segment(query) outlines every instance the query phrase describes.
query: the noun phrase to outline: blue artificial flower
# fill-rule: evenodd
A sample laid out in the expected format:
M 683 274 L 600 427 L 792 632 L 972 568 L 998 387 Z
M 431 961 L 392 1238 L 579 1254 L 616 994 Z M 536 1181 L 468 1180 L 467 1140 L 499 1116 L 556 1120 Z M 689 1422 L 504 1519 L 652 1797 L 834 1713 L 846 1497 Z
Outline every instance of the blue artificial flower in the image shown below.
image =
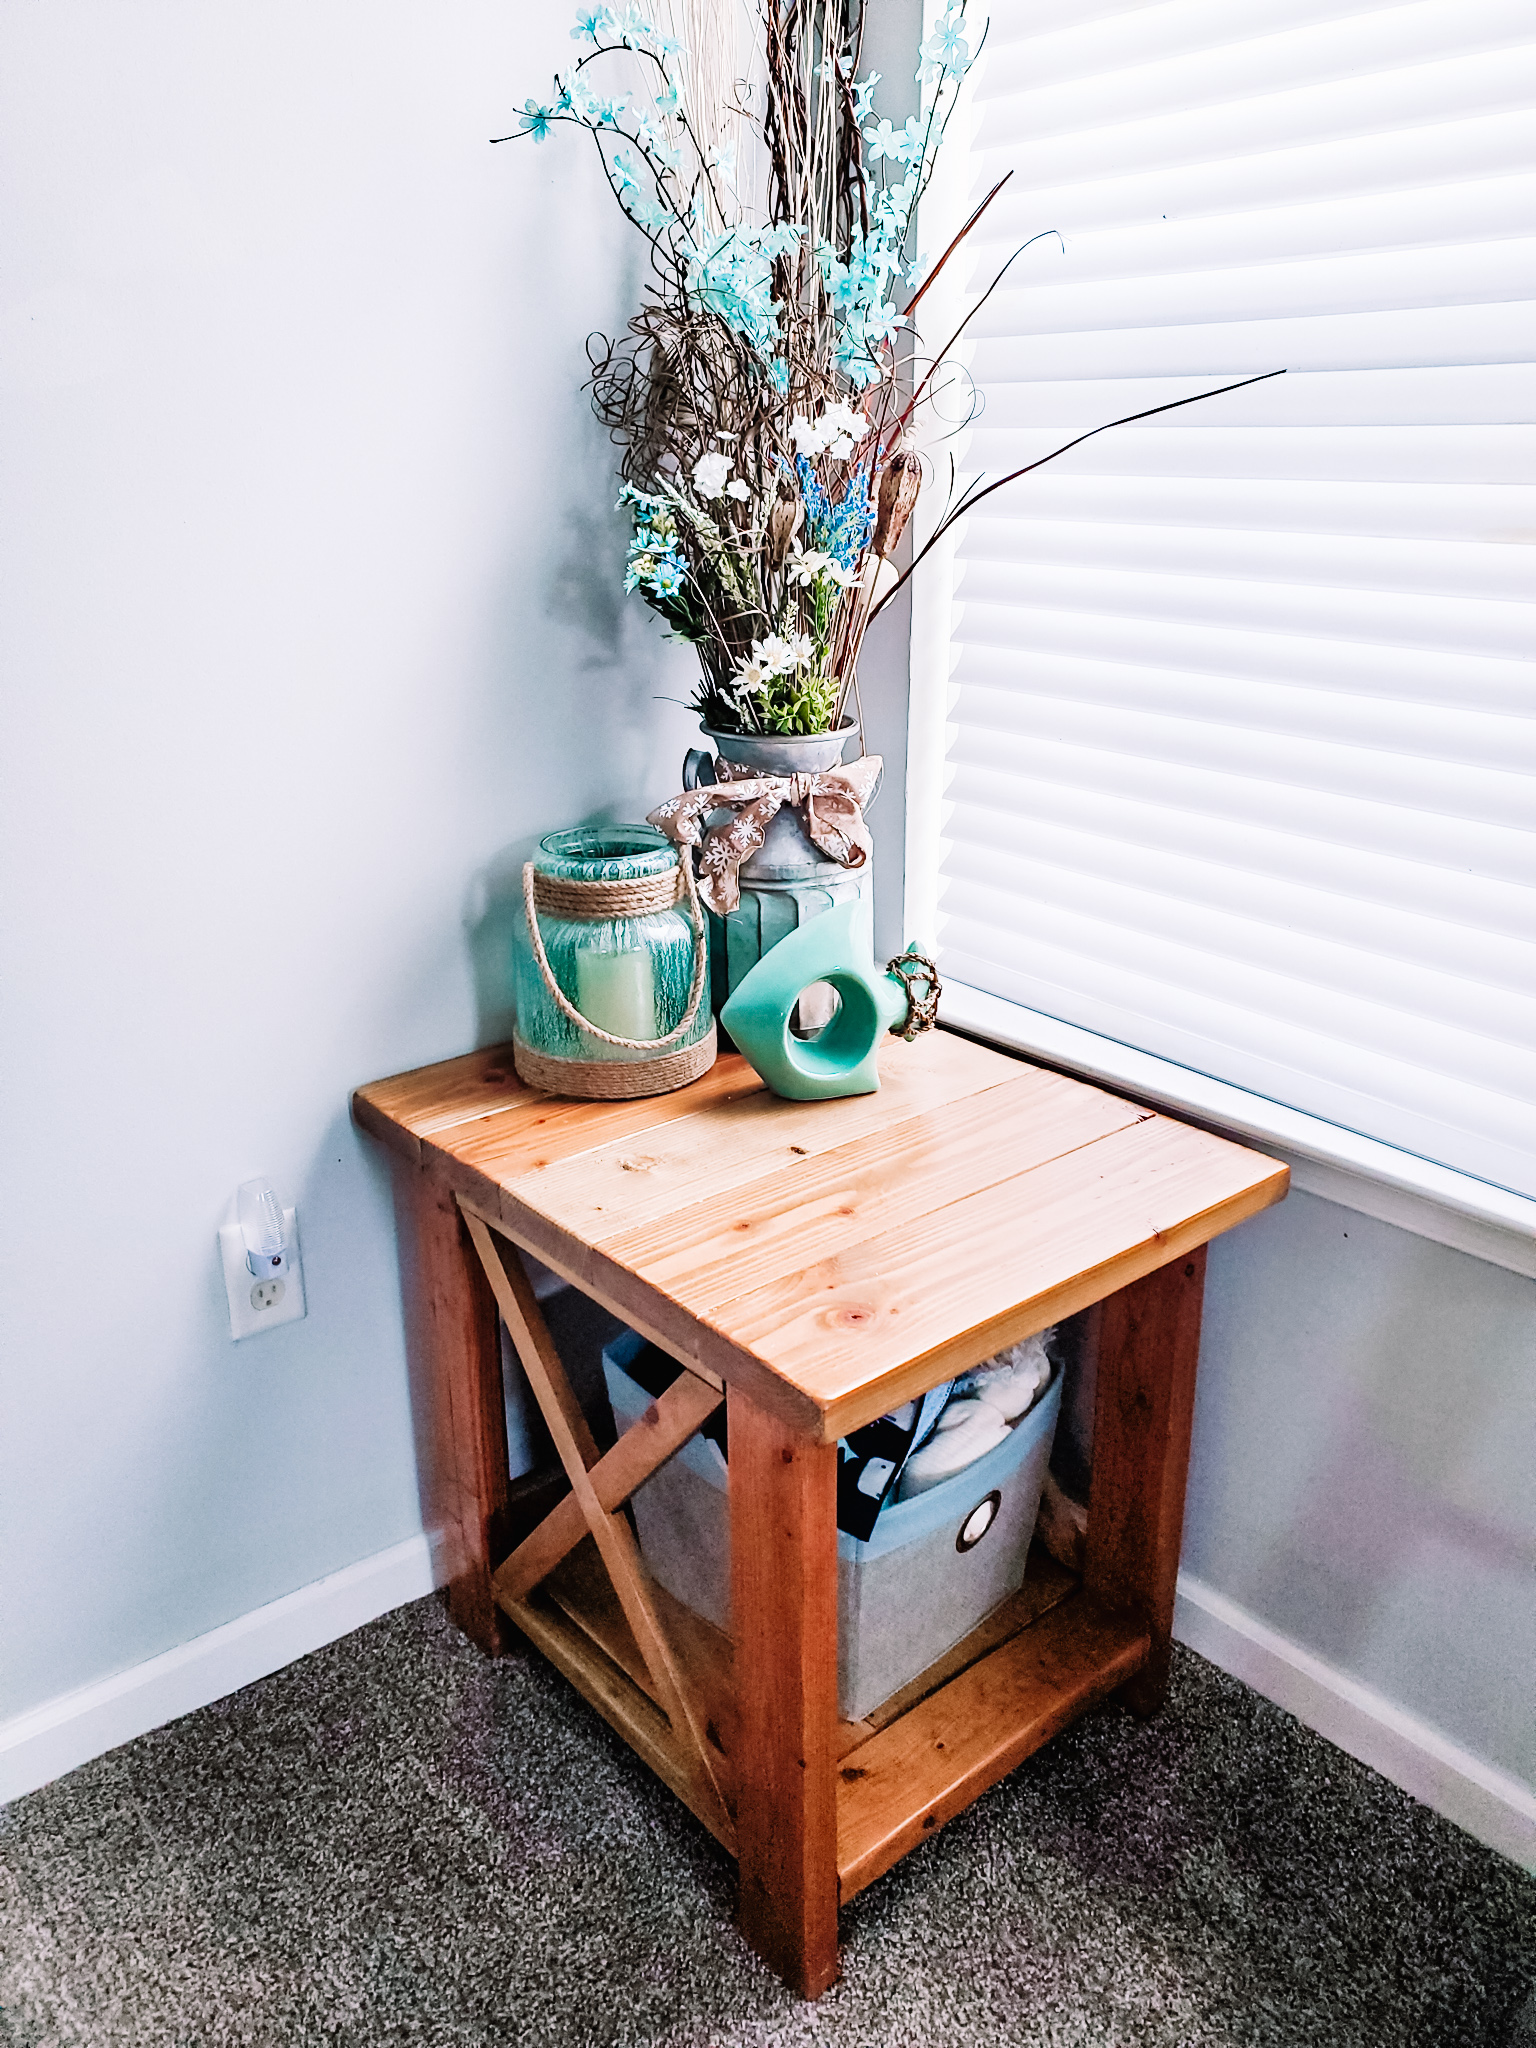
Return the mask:
M 576 26 L 570 32 L 572 39 L 597 43 L 603 36 L 613 32 L 615 24 L 610 8 L 605 6 L 578 11 Z
M 689 296 L 716 313 L 732 331 L 747 337 L 764 356 L 769 355 L 778 336 L 779 307 L 772 295 L 772 263 L 762 250 L 759 232 L 744 225 L 706 239 L 703 251 L 691 253 L 686 261 Z
M 917 74 L 918 83 L 927 86 L 947 78 L 959 78 L 969 66 L 971 53 L 964 31 L 963 8 L 952 5 L 933 33 L 921 46 L 922 63 Z
M 531 98 L 526 102 L 520 123 L 521 130 L 532 134 L 536 143 L 540 143 L 547 138 L 550 123 L 557 115 L 557 108 L 542 106 Z
M 871 159 L 877 161 L 884 157 L 896 159 L 901 156 L 902 137 L 893 127 L 889 119 L 882 118 L 875 128 L 863 131 L 863 138 Z
M 900 247 L 881 236 L 875 236 L 865 246 L 866 266 L 876 285 L 875 297 L 883 296 L 888 282 L 901 267 Z
M 787 223 L 757 231 L 757 245 L 763 255 L 770 260 L 793 253 L 806 232 L 804 225 Z
M 640 183 L 639 167 L 632 153 L 626 149 L 620 149 L 614 152 L 611 165 L 620 193 L 632 189 L 639 189 Z
M 629 506 L 641 517 L 658 524 L 670 519 L 670 508 L 667 500 L 663 497 L 642 492 L 633 484 L 623 483 L 615 509 L 622 510 Z
M 870 73 L 867 77 L 854 83 L 854 118 L 857 123 L 862 123 L 868 116 L 871 110 L 872 95 L 875 87 L 880 81 L 882 74 Z
M 845 376 L 854 387 L 861 390 L 876 382 L 881 374 L 880 368 L 871 355 L 866 351 L 846 343 L 839 345 L 836 359 Z
M 912 205 L 916 197 L 917 180 L 909 174 L 902 182 L 889 186 L 877 196 L 874 208 L 875 222 L 893 240 L 898 241 L 904 237 Z
M 578 76 L 573 78 L 568 86 L 562 85 L 562 104 L 577 120 L 590 124 L 593 120 L 595 101 L 593 93 L 584 80 Z
M 906 166 L 920 162 L 923 156 L 926 137 L 926 125 L 913 116 L 908 119 L 898 141 L 895 153 Z
M 805 533 L 812 549 L 817 552 L 828 552 L 826 537 L 832 522 L 832 508 L 825 488 L 808 457 L 796 455 L 795 466 L 805 510 Z
M 870 465 L 866 462 L 859 465 L 850 478 L 842 497 L 835 507 L 808 457 L 798 456 L 795 464 L 805 510 L 805 535 L 808 548 L 828 555 L 844 570 L 855 568 L 869 542 L 877 512 L 870 490 Z
M 668 556 L 657 563 L 651 581 L 656 594 L 667 597 L 675 596 L 682 590 L 685 572 L 675 556 Z
M 888 305 L 881 304 L 870 308 L 863 318 L 864 336 L 867 342 L 888 341 L 904 322 L 904 316 L 899 315 Z
M 835 308 L 844 308 L 856 302 L 857 287 L 850 267 L 841 263 L 829 251 L 822 255 L 821 266 L 823 280 L 830 298 Z

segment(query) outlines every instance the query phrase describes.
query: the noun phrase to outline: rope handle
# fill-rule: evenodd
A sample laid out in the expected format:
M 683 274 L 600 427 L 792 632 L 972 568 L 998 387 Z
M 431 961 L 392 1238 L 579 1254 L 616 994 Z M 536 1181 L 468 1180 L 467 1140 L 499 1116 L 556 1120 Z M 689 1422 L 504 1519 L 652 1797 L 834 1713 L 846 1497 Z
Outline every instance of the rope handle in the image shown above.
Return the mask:
M 585 1018 L 560 988 L 549 965 L 542 938 L 535 901 L 535 862 L 527 861 L 523 869 L 523 895 L 533 953 L 545 986 L 562 1015 L 599 1041 L 622 1049 L 647 1052 L 660 1050 L 680 1040 L 695 1022 L 703 992 L 707 965 L 707 944 L 703 919 L 690 857 L 680 848 L 679 865 L 694 932 L 694 968 L 688 1004 L 683 1017 L 670 1033 L 654 1039 L 640 1040 L 613 1035 Z

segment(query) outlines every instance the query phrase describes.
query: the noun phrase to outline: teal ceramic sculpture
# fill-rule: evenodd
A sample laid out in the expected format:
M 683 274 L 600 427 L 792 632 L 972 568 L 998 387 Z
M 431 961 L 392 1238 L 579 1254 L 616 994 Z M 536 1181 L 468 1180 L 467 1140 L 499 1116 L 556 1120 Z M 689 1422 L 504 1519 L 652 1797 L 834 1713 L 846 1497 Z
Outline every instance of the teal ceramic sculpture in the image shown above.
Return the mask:
M 792 1100 L 834 1099 L 879 1090 L 876 1048 L 887 1031 L 911 1037 L 934 1022 L 940 983 L 930 961 L 911 950 L 884 970 L 876 967 L 872 951 L 870 910 L 863 901 L 830 909 L 776 944 L 740 982 L 722 1010 L 720 1022 L 773 1093 Z M 791 1032 L 791 1018 L 800 994 L 813 982 L 828 982 L 841 1000 L 837 1014 L 815 1039 L 801 1040 Z M 921 995 L 911 984 L 927 984 Z

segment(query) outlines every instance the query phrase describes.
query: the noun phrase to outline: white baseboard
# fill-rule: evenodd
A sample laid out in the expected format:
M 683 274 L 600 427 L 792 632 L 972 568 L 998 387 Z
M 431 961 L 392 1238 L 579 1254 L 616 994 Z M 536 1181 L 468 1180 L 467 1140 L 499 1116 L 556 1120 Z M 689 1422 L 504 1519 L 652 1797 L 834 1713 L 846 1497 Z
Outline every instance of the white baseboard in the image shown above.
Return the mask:
M 1300 1721 L 1481 1841 L 1527 1869 L 1536 1869 L 1536 1792 L 1517 1779 L 1477 1759 L 1437 1730 L 1273 1631 L 1212 1588 L 1181 1571 L 1174 1623 L 1175 1638 L 1296 1716 Z
M 0 1724 L 0 1803 L 19 1797 L 119 1745 L 254 1682 L 434 1588 L 433 1545 L 420 1534 L 270 1603 L 147 1662 L 59 1697 Z M 1212 1588 L 1181 1572 L 1174 1633 L 1183 1642 L 1478 1839 L 1526 1868 L 1536 1869 L 1536 1792 L 1478 1759 L 1436 1730 L 1279 1635 Z
M 297 1590 L 141 1664 L 58 1697 L 0 1724 L 0 1803 L 17 1798 L 117 1746 L 237 1690 L 434 1588 L 433 1545 L 422 1533 Z

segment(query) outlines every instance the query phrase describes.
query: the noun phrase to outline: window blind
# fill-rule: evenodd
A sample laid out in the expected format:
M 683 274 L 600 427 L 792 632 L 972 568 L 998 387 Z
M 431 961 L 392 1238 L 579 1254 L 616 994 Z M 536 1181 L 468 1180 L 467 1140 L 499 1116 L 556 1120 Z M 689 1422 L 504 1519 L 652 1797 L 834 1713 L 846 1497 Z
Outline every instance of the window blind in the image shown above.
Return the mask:
M 1284 378 L 1109 434 L 991 497 L 966 519 L 955 551 L 944 803 L 938 815 L 939 933 L 944 975 L 1504 1187 L 1536 1194 L 1536 388 L 1536 17 L 1526 0 L 1355 7 L 1329 0 L 1183 0 L 1134 8 L 1074 0 L 991 0 L 987 53 L 974 88 L 973 197 L 1015 173 L 966 247 L 974 292 L 1025 237 L 1054 226 L 1066 240 L 1023 255 L 972 324 L 969 367 L 984 403 L 959 451 L 962 473 L 996 478 L 1091 426 L 1188 393 L 1283 366 Z

